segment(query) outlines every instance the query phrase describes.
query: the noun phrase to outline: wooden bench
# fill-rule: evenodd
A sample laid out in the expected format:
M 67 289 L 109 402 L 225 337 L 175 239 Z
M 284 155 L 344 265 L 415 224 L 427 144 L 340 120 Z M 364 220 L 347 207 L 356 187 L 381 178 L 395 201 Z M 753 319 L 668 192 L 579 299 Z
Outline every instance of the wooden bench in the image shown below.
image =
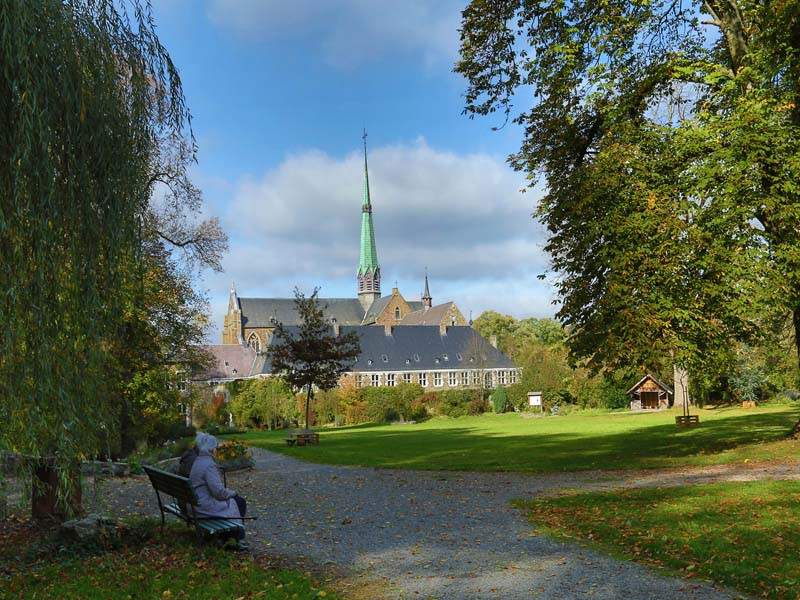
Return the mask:
M 741 405 L 743 409 L 744 408 L 755 408 L 756 406 L 756 402 L 754 401 L 742 401 Z
M 287 445 L 292 446 L 319 445 L 319 434 L 311 430 L 293 430 L 288 432 L 286 440 Z
M 149 466 L 143 466 L 156 492 L 162 521 L 162 531 L 165 523 L 165 515 L 170 514 L 180 518 L 189 526 L 195 525 L 199 535 L 215 536 L 225 533 L 243 531 L 244 527 L 241 519 L 232 519 L 201 516 L 195 511 L 199 501 L 189 479 L 166 471 Z
M 690 427 L 699 425 L 699 415 L 682 415 L 675 417 L 677 427 L 678 426 Z

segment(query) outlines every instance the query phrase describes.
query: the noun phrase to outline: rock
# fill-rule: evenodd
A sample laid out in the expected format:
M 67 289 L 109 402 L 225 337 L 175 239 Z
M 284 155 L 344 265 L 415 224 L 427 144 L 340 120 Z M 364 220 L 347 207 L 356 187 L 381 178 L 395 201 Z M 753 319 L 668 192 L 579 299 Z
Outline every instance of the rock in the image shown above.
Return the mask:
M 91 514 L 80 520 L 77 519 L 64 522 L 61 526 L 60 531 L 61 538 L 73 541 L 85 541 L 100 537 L 106 538 L 114 536 L 116 532 L 116 521 L 111 517 L 95 514 Z
M 130 467 L 129 463 L 104 461 L 86 461 L 82 463 L 82 473 L 85 475 L 102 475 L 120 477 L 127 477 L 130 473 Z

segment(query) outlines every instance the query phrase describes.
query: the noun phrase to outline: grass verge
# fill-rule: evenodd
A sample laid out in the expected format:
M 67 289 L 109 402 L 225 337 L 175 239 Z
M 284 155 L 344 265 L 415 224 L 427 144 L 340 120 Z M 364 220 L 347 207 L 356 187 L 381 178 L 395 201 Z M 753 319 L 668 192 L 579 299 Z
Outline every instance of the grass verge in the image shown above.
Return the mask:
M 577 540 L 604 551 L 653 566 L 662 567 L 686 577 L 699 577 L 761 597 L 784 600 L 797 600 L 800 595 L 800 481 L 770 481 L 764 482 L 730 483 L 686 487 L 638 489 L 607 493 L 582 494 L 517 502 L 518 506 L 526 509 L 538 532 L 562 539 Z
M 5 524 L 0 535 L 4 551 L 0 552 L 0 599 L 43 598 L 124 600 L 143 599 L 240 599 L 296 600 L 340 597 L 318 581 L 311 573 L 285 567 L 279 559 L 230 552 L 208 544 L 199 546 L 193 533 L 179 526 L 168 527 L 163 536 L 150 521 L 119 530 L 119 536 L 100 545 L 62 544 L 52 537 L 42 538 L 30 523 Z
M 796 402 L 791 405 L 763 406 L 755 409 L 725 408 L 692 411 L 700 416 L 700 427 L 688 429 L 675 427 L 676 410 L 654 413 L 588 415 L 577 413 L 558 417 L 522 418 L 519 414 L 485 415 L 476 417 L 440 418 L 410 425 L 366 425 L 320 430 L 320 446 L 286 447 L 284 431 L 253 431 L 235 436 L 246 443 L 310 461 L 334 464 L 416 469 L 506 471 L 570 471 L 604 469 L 639 469 L 693 466 L 750 461 L 795 460 L 800 456 L 800 441 L 787 439 L 787 434 L 798 417 L 800 405 Z

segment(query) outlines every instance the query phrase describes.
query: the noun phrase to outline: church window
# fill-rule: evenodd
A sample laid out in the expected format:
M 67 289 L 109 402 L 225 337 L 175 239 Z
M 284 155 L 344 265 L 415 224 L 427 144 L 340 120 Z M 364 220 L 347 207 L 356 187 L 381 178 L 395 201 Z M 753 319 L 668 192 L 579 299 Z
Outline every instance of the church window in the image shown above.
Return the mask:
M 509 383 L 511 384 L 515 384 L 517 379 L 517 375 L 516 370 L 510 370 L 509 373 Z
M 457 384 L 457 373 L 453 371 L 452 370 L 449 374 L 448 378 L 448 382 L 450 386 L 456 386 Z
M 378 387 L 380 384 L 380 374 L 372 374 L 371 377 L 371 386 L 374 387 Z
M 420 373 L 419 376 L 419 385 L 423 387 L 427 387 L 428 385 L 428 380 L 427 373 Z
M 489 372 L 485 373 L 484 378 L 485 386 L 489 388 L 493 387 L 493 381 L 492 372 Z
M 469 372 L 465 370 L 461 371 L 461 385 L 466 388 L 469 384 Z
M 399 321 L 401 318 L 401 311 L 399 307 L 396 307 L 395 310 L 395 319 Z
M 396 382 L 396 377 L 394 373 L 390 373 L 388 374 L 387 375 L 387 386 L 394 387 Z
M 412 380 L 412 373 L 408 372 L 404 372 L 406 373 L 403 373 L 403 383 L 411 384 Z
M 502 370 L 498 372 L 498 383 L 501 385 L 505 385 L 506 381 L 506 372 Z
M 260 339 L 254 331 L 248 338 L 247 346 L 252 348 L 257 352 L 255 353 L 260 353 Z M 227 367 L 227 362 L 226 365 Z
M 435 372 L 434 375 L 434 386 L 439 387 L 443 386 L 442 385 L 442 373 L 440 372 Z

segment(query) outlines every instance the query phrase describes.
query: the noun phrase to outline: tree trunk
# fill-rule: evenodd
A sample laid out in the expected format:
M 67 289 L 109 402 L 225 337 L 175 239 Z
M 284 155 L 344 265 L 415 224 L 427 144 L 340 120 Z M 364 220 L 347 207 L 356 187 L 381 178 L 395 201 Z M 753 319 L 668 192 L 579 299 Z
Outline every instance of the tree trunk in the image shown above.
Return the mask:
M 34 469 L 31 494 L 32 494 L 32 518 L 37 519 L 48 519 L 62 521 L 80 514 L 82 510 L 82 501 L 80 475 L 80 467 L 77 463 L 72 466 L 68 475 L 68 481 L 66 489 L 60 484 L 58 466 L 51 460 L 45 459 L 40 461 Z
M 793 323 L 795 338 L 795 343 L 798 359 L 798 363 L 800 366 L 800 305 L 793 310 Z M 789 433 L 790 437 L 800 437 L 800 416 Z
M 305 419 L 305 429 L 310 429 L 309 425 L 310 417 L 310 403 L 313 396 L 312 385 L 313 384 L 309 384 L 306 402 Z

